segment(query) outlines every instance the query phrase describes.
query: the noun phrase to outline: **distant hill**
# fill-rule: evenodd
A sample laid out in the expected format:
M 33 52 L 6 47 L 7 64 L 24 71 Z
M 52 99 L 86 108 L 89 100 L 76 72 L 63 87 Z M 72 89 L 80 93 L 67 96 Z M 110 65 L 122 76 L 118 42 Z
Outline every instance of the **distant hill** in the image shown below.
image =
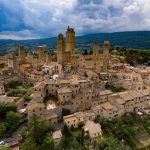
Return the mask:
M 111 46 L 113 47 L 116 46 L 120 46 L 130 48 L 146 49 L 150 49 L 150 31 L 133 31 L 131 32 L 125 32 L 107 33 L 102 33 L 92 34 L 81 36 L 77 36 L 76 39 L 76 48 L 80 51 L 84 50 L 85 49 L 90 49 L 93 41 L 97 40 L 100 44 L 100 47 L 102 47 L 104 40 L 108 40 L 111 42 Z M 2 54 L 6 53 L 11 50 L 15 51 L 18 49 L 18 45 L 24 45 L 27 51 L 31 51 L 36 49 L 36 46 L 41 45 L 45 45 L 47 46 L 47 50 L 52 50 L 56 49 L 56 45 L 57 39 L 56 37 L 52 37 L 52 38 L 39 39 L 29 40 L 19 40 L 21 41 L 14 40 L 0 40 L 0 54 Z

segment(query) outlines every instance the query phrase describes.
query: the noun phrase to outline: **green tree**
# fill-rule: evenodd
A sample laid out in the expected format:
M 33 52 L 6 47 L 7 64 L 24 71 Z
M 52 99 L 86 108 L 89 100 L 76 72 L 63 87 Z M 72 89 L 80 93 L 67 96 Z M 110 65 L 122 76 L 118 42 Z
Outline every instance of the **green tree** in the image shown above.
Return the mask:
M 63 150 L 67 150 L 68 149 L 69 150 L 70 144 L 71 139 L 69 137 L 63 136 L 60 142 L 60 149 Z
M 32 98 L 30 98 L 32 97 L 26 94 L 23 96 L 24 100 L 25 101 L 31 101 Z
M 6 127 L 4 123 L 0 123 L 0 137 L 3 137 L 6 131 Z
M 23 143 L 24 142 L 28 136 L 27 130 L 24 128 L 23 127 L 20 131 L 20 134 L 22 138 Z
M 49 124 L 47 120 L 45 119 L 40 118 L 36 116 L 33 116 L 33 118 L 29 125 L 29 134 L 31 138 L 32 136 L 32 139 L 36 142 L 34 143 L 41 144 L 42 144 L 43 141 L 47 133 L 50 132 L 51 129 Z
M 71 113 L 69 109 L 63 108 L 62 109 L 62 116 L 66 116 L 70 114 Z
M 84 144 L 84 131 L 82 130 L 83 131 L 78 131 L 76 134 L 76 139 L 80 145 Z
M 53 143 L 52 140 L 48 138 L 48 134 L 47 133 L 52 131 L 53 130 L 52 126 L 50 126 L 47 120 L 42 118 L 40 118 L 34 115 L 31 121 L 28 126 L 28 132 L 27 137 L 25 134 L 25 140 L 22 144 L 22 150 L 33 150 L 31 149 L 40 150 L 46 150 L 43 147 L 47 145 L 51 145 L 52 147 Z M 31 146 L 30 144 L 31 142 Z M 23 135 L 24 137 L 24 134 Z
M 42 149 L 45 150 L 54 150 L 54 142 L 52 138 L 53 137 L 46 137 L 43 141 L 42 145 Z
M 20 149 L 23 150 L 41 150 L 34 142 L 34 140 L 33 142 L 31 138 L 27 138 L 21 145 Z
M 70 130 L 66 124 L 64 124 L 62 130 L 62 134 L 67 137 L 70 137 L 71 135 L 71 134 Z
M 16 113 L 11 111 L 7 113 L 6 116 L 6 123 L 7 131 L 11 133 L 12 132 L 19 126 L 21 118 L 20 115 L 19 115 Z
M 99 148 L 99 150 L 125 150 L 124 144 L 123 146 L 120 142 L 119 142 L 117 138 L 111 137 L 105 139 L 100 143 Z
M 19 86 L 20 85 L 18 81 L 14 80 L 10 81 L 7 85 L 7 87 L 12 89 L 16 89 L 18 85 Z
M 6 115 L 7 112 L 11 111 L 16 112 L 17 110 L 17 108 L 15 104 L 5 104 L 1 103 L 0 106 L 0 118 L 5 119 Z

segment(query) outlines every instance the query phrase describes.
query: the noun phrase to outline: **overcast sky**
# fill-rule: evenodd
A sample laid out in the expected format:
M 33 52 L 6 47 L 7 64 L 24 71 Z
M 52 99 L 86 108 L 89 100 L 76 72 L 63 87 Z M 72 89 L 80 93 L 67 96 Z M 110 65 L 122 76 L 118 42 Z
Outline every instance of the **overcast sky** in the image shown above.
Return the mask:
M 74 28 L 77 35 L 83 35 L 92 33 L 109 32 L 127 31 L 144 30 L 150 30 L 150 0 L 0 0 L 0 39 L 24 39 L 39 38 L 56 36 L 60 32 L 65 33 L 66 29 L 68 25 Z

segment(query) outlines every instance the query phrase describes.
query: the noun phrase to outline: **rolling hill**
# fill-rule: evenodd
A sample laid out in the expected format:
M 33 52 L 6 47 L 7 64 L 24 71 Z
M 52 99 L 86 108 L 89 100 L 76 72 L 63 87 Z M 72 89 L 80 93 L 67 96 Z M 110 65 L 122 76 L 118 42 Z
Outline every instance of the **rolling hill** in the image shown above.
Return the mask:
M 84 50 L 85 49 L 90 49 L 93 41 L 99 41 L 100 45 L 101 48 L 104 40 L 108 40 L 111 42 L 111 46 L 113 47 L 116 46 L 120 46 L 129 48 L 146 49 L 150 49 L 150 31 L 132 31 L 130 32 L 125 32 L 107 33 L 100 33 L 92 34 L 81 36 L 76 36 L 76 48 L 80 51 Z M 57 39 L 56 37 L 52 37 L 52 38 L 39 39 L 29 40 L 19 40 L 21 41 L 13 40 L 5 40 L 1 39 L 0 42 L 0 54 L 4 54 L 11 50 L 15 51 L 18 49 L 18 45 L 24 45 L 26 49 L 26 51 L 31 51 L 36 49 L 36 46 L 41 45 L 46 45 L 47 49 L 48 50 L 52 50 L 56 49 L 56 45 Z

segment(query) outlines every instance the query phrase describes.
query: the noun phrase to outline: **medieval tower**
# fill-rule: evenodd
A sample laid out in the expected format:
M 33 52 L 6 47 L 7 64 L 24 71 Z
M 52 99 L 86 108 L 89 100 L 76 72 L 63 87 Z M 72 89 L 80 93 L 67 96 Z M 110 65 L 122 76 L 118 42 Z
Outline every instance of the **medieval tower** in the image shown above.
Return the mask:
M 110 42 L 108 41 L 104 41 L 103 52 L 103 72 L 107 72 L 109 63 L 109 57 L 111 56 L 109 56 Z
M 71 28 L 68 26 L 66 33 L 66 52 L 71 52 L 71 54 L 75 54 L 75 32 L 73 28 Z
M 100 49 L 99 44 L 96 40 L 95 43 L 94 41 L 92 47 L 93 57 L 95 57 L 99 56 L 99 51 Z
M 45 47 L 43 46 L 38 46 L 37 48 L 38 52 L 39 62 L 45 62 Z
M 24 46 L 20 46 L 19 49 L 19 62 L 25 62 L 25 56 L 26 58 L 25 54 L 26 56 Z
M 95 42 L 93 42 L 92 48 L 93 56 L 93 60 L 95 67 L 97 73 L 100 73 L 101 68 L 100 64 L 101 66 L 101 62 L 99 52 L 100 49 L 99 44 L 96 40 Z
M 7 63 L 8 67 L 13 69 L 14 71 L 16 68 L 16 56 L 15 52 L 9 52 L 7 58 Z
M 50 63 L 52 61 L 52 57 L 50 52 L 46 52 L 46 63 Z
M 64 64 L 64 38 L 62 34 L 60 32 L 57 39 L 57 62 L 62 65 Z

